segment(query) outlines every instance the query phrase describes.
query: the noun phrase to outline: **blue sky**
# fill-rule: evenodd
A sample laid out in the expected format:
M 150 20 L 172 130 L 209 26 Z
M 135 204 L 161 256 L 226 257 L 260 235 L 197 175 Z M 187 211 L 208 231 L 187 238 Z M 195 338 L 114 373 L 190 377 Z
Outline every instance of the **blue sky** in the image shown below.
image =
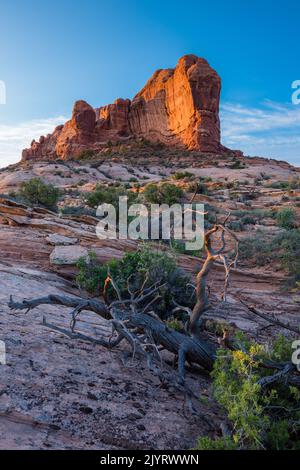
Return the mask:
M 94 0 L 78 1 L 60 0 L 0 1 L 0 80 L 6 83 L 6 105 L 0 105 L 0 167 L 20 159 L 20 150 L 42 133 L 47 133 L 70 116 L 73 102 L 78 99 L 85 99 L 95 107 L 111 102 L 118 97 L 131 98 L 145 83 L 155 69 L 175 66 L 178 58 L 187 53 L 193 53 L 206 58 L 222 77 L 221 112 L 223 143 L 251 155 L 260 155 L 284 159 L 300 166 L 300 105 L 291 105 L 292 81 L 300 80 L 299 51 L 300 2 L 295 0 L 245 0 L 183 1 L 173 0 L 111 1 Z

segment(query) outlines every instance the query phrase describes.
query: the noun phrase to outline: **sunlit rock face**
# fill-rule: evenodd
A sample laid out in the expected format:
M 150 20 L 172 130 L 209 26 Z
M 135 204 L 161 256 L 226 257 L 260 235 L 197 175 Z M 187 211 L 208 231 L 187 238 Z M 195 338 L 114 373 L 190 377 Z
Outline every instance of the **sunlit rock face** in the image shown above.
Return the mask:
M 212 69 L 206 60 L 193 55 L 186 55 L 181 58 L 175 68 L 156 71 L 143 88 L 132 100 L 119 98 L 112 104 L 94 109 L 84 101 L 77 101 L 74 106 L 71 120 L 67 121 L 63 126 L 58 126 L 52 134 L 40 138 L 39 142 L 33 141 L 30 148 L 23 150 L 22 160 L 52 158 L 68 159 L 79 155 L 86 150 L 100 151 L 108 142 L 125 141 L 138 137 L 172 146 L 178 146 L 191 150 L 220 154 L 228 150 L 221 145 L 220 137 L 219 105 L 221 85 L 221 81 L 216 71 Z
M 141 91 L 136 95 L 131 104 L 130 111 L 130 126 L 134 134 L 144 136 L 151 140 L 158 140 L 171 145 L 183 145 L 190 149 L 195 149 L 207 152 L 217 152 L 221 151 L 220 140 L 219 103 L 221 84 L 218 74 L 211 68 L 206 60 L 188 54 L 180 59 L 175 69 L 157 70 Z

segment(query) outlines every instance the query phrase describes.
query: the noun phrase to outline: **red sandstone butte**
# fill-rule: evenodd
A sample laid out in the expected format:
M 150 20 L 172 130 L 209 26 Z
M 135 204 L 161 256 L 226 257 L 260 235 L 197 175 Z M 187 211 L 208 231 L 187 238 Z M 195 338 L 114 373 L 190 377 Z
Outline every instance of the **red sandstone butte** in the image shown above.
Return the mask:
M 143 88 L 132 100 L 117 99 L 113 104 L 94 109 L 84 101 L 77 101 L 74 106 L 71 120 L 67 121 L 64 126 L 58 126 L 52 134 L 40 138 L 39 142 L 33 141 L 30 148 L 23 150 L 22 160 L 53 158 L 69 159 L 77 156 L 86 150 L 100 151 L 108 141 L 125 141 L 131 138 L 141 137 L 151 141 L 157 141 L 172 146 L 178 146 L 192 150 L 218 154 L 228 151 L 220 142 L 219 100 L 220 100 L 221 81 L 216 71 L 212 69 L 206 60 L 193 55 L 186 55 L 179 60 L 175 69 L 157 70 Z

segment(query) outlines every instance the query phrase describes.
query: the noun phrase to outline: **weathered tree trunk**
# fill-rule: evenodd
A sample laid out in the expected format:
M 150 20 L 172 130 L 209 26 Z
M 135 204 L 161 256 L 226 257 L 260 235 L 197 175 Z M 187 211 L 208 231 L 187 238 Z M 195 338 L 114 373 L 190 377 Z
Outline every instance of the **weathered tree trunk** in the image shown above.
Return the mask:
M 55 295 L 17 302 L 10 298 L 9 307 L 14 310 L 30 310 L 40 305 L 59 305 L 72 308 L 70 323 L 70 331 L 43 321 L 43 325 L 64 334 L 73 339 L 79 339 L 92 342 L 107 348 L 113 348 L 125 340 L 129 343 L 134 354 L 138 353 L 146 356 L 149 367 L 155 361 L 161 363 L 160 349 L 164 349 L 178 356 L 178 376 L 180 385 L 184 383 L 185 373 L 185 362 L 187 361 L 191 364 L 197 364 L 208 371 L 212 370 L 216 356 L 217 344 L 204 340 L 201 336 L 199 325 L 201 317 L 208 306 L 208 300 L 206 292 L 206 279 L 215 261 L 220 259 L 223 263 L 225 272 L 224 292 L 222 296 L 225 301 L 231 267 L 235 267 L 238 255 L 238 241 L 235 235 L 223 225 L 216 224 L 205 235 L 204 241 L 207 257 L 196 279 L 196 302 L 192 313 L 188 307 L 176 305 L 175 311 L 184 311 L 190 314 L 189 333 L 178 332 L 171 328 L 157 317 L 154 313 L 149 311 L 155 301 L 159 298 L 158 291 L 162 286 L 158 283 L 149 288 L 145 288 L 146 279 L 139 292 L 133 293 L 130 288 L 128 279 L 127 285 L 130 299 L 122 299 L 119 289 L 109 272 L 104 285 L 103 301 L 95 299 L 85 299 Z M 93 312 L 112 324 L 113 335 L 109 338 L 93 338 L 75 330 L 77 317 L 84 310 Z M 278 371 L 274 375 L 261 380 L 261 386 L 267 386 L 277 380 L 287 380 L 287 376 L 294 372 L 296 368 L 292 363 L 277 364 L 272 361 L 262 361 L 261 366 Z M 225 238 L 226 233 L 235 240 L 236 252 L 233 260 L 229 261 L 225 254 L 226 243 Z M 217 252 L 211 247 L 211 236 L 217 232 L 221 233 L 221 247 Z M 110 303 L 108 297 L 108 287 L 110 283 L 113 287 L 118 299 Z M 234 349 L 234 342 L 231 342 L 224 331 L 223 346 Z M 293 383 L 298 383 L 296 378 Z

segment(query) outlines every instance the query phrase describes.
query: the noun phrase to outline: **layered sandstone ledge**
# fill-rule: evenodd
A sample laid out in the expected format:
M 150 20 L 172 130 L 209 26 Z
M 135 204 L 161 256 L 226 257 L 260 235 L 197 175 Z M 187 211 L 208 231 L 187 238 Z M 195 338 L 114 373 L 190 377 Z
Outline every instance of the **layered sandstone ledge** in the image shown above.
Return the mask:
M 175 69 L 166 69 L 156 71 L 144 87 L 132 100 L 117 99 L 113 104 L 94 109 L 84 101 L 77 101 L 74 106 L 72 118 L 63 125 L 57 127 L 52 134 L 40 138 L 39 142 L 33 141 L 30 148 L 23 151 L 22 160 L 55 158 L 66 159 L 76 157 L 86 150 L 100 151 L 108 142 L 121 141 L 126 141 L 131 138 L 142 138 L 172 146 L 177 146 L 193 150 L 210 153 L 221 154 L 229 151 L 220 142 L 219 102 L 220 98 L 221 81 L 216 71 L 212 69 L 206 60 L 193 55 L 186 55 L 179 60 Z

